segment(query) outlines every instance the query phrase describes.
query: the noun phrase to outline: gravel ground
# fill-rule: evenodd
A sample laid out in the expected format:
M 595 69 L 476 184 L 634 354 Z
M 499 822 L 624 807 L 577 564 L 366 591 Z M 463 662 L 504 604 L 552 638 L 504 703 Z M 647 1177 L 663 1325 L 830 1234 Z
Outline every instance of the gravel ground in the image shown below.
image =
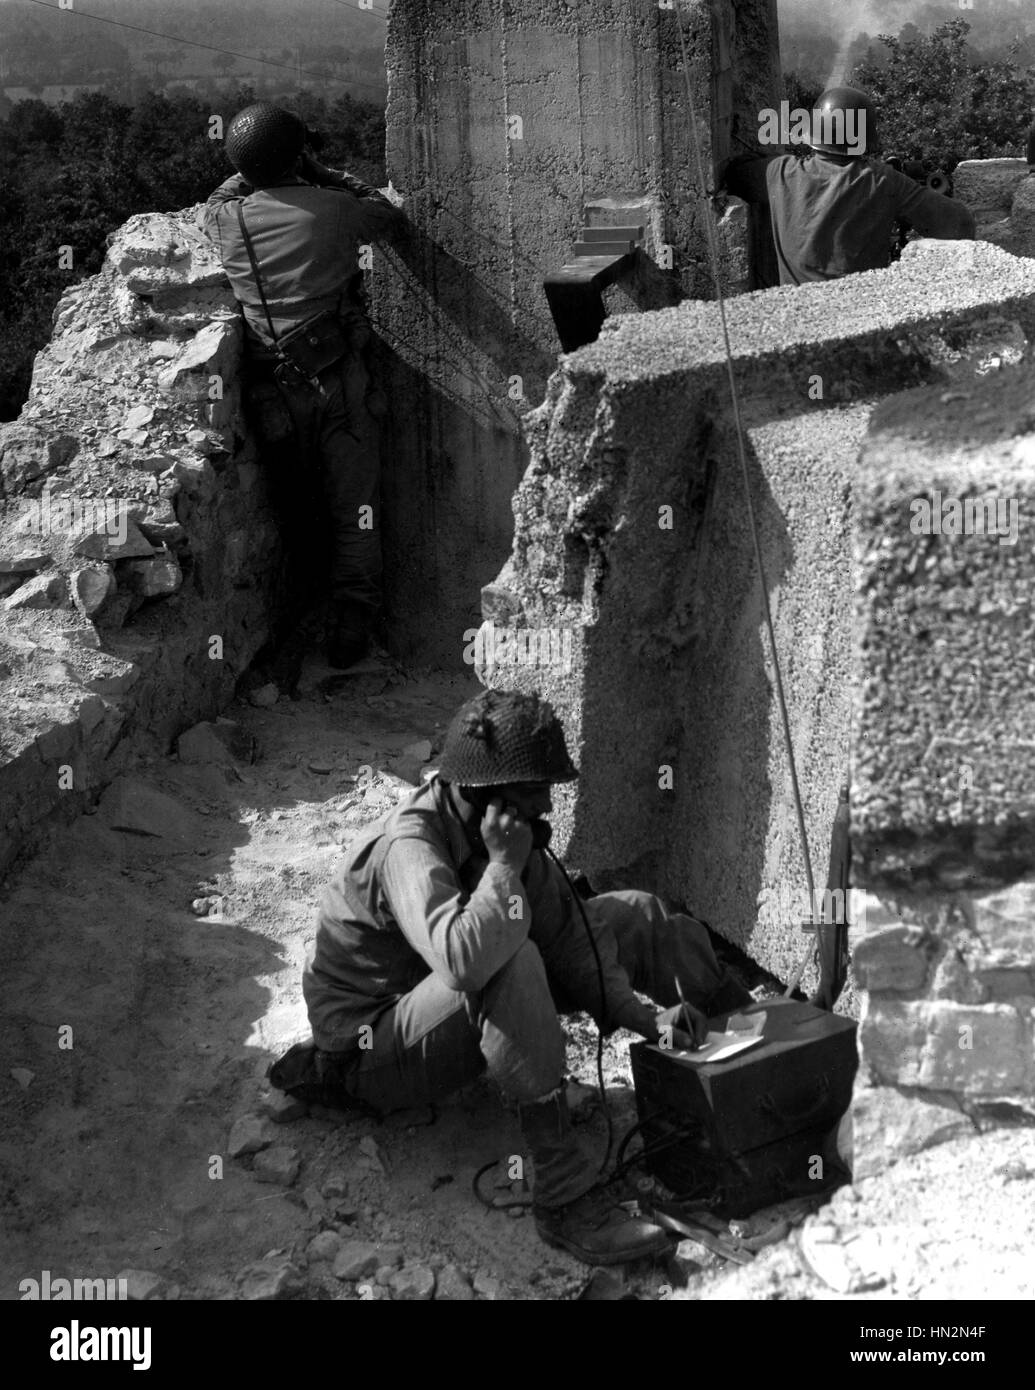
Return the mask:
M 527 1211 L 527 1188 L 502 1174 L 521 1146 L 517 1122 L 487 1084 L 473 1086 L 442 1108 L 389 1116 L 384 1122 L 317 1110 L 295 1118 L 264 1078 L 271 1060 L 308 1033 L 299 980 L 316 901 L 344 844 L 406 792 L 433 756 L 452 710 L 476 687 L 463 678 L 413 675 L 377 660 L 347 677 L 318 666 L 306 668 L 301 700 L 260 708 L 241 701 L 227 712 L 259 749 L 255 761 L 185 763 L 170 755 L 139 771 L 126 794 L 104 796 L 95 814 L 49 832 L 36 857 L 5 885 L 0 1025 L 6 1122 L 0 1138 L 0 1298 L 16 1298 L 23 1279 L 127 1276 L 133 1298 L 439 1300 L 953 1298 L 1030 1297 L 1035 1131 L 1003 1130 L 939 1148 L 833 1197 L 762 1212 L 735 1227 L 739 1266 L 701 1243 L 674 1240 L 670 1257 L 596 1275 L 540 1242 Z M 595 1095 L 596 1032 L 587 1019 L 566 1019 L 576 1124 L 593 1151 L 602 1156 L 606 1129 Z M 626 1033 L 604 1044 L 604 1076 L 617 1135 L 635 1119 Z M 470 1190 L 477 1169 L 496 1161 L 486 1192 L 511 1204 L 490 1210 Z M 760 997 L 773 987 L 750 978 Z

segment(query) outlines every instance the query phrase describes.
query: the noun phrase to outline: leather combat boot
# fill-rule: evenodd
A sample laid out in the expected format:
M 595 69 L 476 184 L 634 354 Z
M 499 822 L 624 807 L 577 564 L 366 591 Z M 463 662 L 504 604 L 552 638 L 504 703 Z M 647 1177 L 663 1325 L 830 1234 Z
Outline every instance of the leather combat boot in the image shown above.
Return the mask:
M 664 1229 L 637 1215 L 632 1215 L 609 1194 L 596 1187 L 593 1164 L 581 1149 L 573 1132 L 565 1094 L 560 1089 L 548 1098 L 520 1107 L 521 1127 L 535 1167 L 533 1214 L 540 1237 L 551 1246 L 564 1249 L 588 1265 L 615 1265 L 666 1252 L 670 1244 Z

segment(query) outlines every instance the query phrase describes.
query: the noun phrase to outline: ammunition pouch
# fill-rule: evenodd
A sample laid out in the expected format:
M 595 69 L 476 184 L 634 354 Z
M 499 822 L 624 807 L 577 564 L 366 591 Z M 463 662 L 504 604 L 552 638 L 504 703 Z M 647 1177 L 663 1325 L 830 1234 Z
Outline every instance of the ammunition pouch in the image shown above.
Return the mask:
M 274 375 L 285 386 L 315 383 L 321 373 L 354 350 L 349 326 L 343 322 L 336 310 L 325 310 L 278 338 L 275 349 L 278 362 Z

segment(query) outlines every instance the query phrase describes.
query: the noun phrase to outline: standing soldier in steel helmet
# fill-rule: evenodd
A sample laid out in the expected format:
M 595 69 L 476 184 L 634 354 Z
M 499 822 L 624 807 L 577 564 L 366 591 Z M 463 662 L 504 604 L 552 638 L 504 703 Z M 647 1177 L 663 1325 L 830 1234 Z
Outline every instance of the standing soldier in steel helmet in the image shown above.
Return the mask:
M 706 1034 L 706 1017 L 752 1002 L 748 992 L 721 970 L 704 925 L 683 914 L 669 912 L 653 894 L 631 891 L 604 893 L 586 901 L 587 931 L 566 878 L 544 852 L 551 784 L 577 779 L 560 724 L 547 701 L 517 692 L 487 691 L 462 705 L 448 728 L 438 775 L 354 839 L 323 897 L 303 985 L 314 1042 L 295 1046 L 270 1070 L 274 1085 L 303 1099 L 386 1111 L 435 1102 L 485 1074 L 515 1103 L 535 1174 L 533 1211 L 540 1237 L 591 1264 L 617 1264 L 667 1249 L 662 1229 L 625 1209 L 612 1191 L 598 1186 L 596 1168 L 573 1135 L 565 1094 L 565 1041 L 557 1011 L 586 1010 L 606 1032 L 623 1026 L 656 1043 L 665 1033 L 674 1046 L 693 1047 Z M 660 1013 L 639 1000 L 637 990 L 667 1007 Z M 680 1015 L 679 987 L 689 1003 Z
M 331 171 L 314 158 L 308 145 L 315 139 L 295 114 L 262 101 L 235 114 L 226 131 L 225 150 L 238 172 L 213 192 L 205 208 L 204 227 L 218 250 L 244 315 L 250 410 L 286 545 L 288 584 L 273 673 L 284 687 L 294 690 L 304 649 L 303 620 L 320 599 L 328 598 L 327 657 L 335 667 L 349 667 L 364 654 L 381 604 L 379 420 L 387 410 L 383 395 L 373 387 L 365 356 L 371 330 L 362 304 L 358 248 L 396 230 L 407 221 L 390 186 L 386 196 L 346 173 Z M 320 535 L 329 528 L 329 586 Z
M 813 116 L 813 138 L 805 154 L 783 154 L 770 157 L 743 155 L 730 160 L 721 173 L 724 191 L 769 209 L 782 285 L 836 279 L 852 273 L 886 267 L 890 262 L 895 224 L 907 223 L 922 236 L 943 239 L 974 239 L 974 216 L 960 202 L 922 185 L 890 165 L 871 156 L 876 144 L 876 113 L 867 93 L 844 85 L 828 89 L 818 99 Z

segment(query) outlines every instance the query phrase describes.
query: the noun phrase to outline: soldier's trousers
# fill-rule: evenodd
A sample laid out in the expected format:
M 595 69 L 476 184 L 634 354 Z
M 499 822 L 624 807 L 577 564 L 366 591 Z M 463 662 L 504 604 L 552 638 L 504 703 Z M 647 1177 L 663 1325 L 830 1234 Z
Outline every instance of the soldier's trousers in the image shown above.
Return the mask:
M 305 384 L 285 386 L 275 380 L 268 365 L 249 364 L 248 410 L 260 447 L 260 458 L 281 529 L 287 560 L 284 635 L 296 628 L 303 615 L 328 598 L 337 618 L 360 632 L 369 631 L 380 607 L 382 566 L 380 530 L 380 421 L 386 412 L 385 397 L 373 387 L 363 352 L 352 352 L 319 375 L 322 393 Z

